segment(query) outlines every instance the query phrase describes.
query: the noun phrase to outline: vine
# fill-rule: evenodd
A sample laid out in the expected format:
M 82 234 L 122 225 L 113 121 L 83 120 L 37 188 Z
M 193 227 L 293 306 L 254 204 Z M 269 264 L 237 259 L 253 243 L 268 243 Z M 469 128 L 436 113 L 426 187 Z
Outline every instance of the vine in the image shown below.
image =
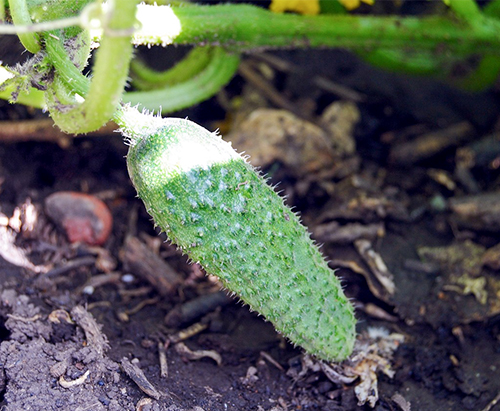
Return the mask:
M 213 95 L 230 80 L 236 71 L 240 53 L 254 49 L 292 47 L 344 47 L 356 52 L 371 63 L 389 69 L 423 75 L 434 75 L 444 79 L 453 63 L 474 56 L 479 62 L 476 70 L 458 84 L 465 88 L 476 89 L 490 85 L 500 70 L 500 26 L 498 1 L 492 1 L 482 11 L 474 0 L 448 0 L 449 14 L 420 17 L 407 17 L 340 14 L 306 16 L 274 13 L 258 7 L 242 4 L 205 5 L 187 4 L 169 6 L 137 5 L 136 1 L 117 0 L 108 2 L 107 10 L 100 1 L 80 0 L 51 0 L 44 4 L 36 1 L 9 0 L 9 10 L 13 25 L 0 24 L 0 33 L 17 33 L 28 51 L 41 55 L 47 76 L 39 88 L 45 88 L 43 103 L 40 90 L 32 88 L 27 80 L 33 73 L 20 69 L 2 67 L 0 97 L 48 109 L 57 124 L 68 133 L 83 133 L 97 129 L 112 118 L 121 100 L 166 113 L 193 105 Z M 192 52 L 176 68 L 165 73 L 155 73 L 137 61 L 133 61 L 131 43 L 137 45 L 155 45 L 182 44 L 195 46 Z M 82 72 L 89 55 L 91 41 L 99 44 L 91 81 Z M 124 92 L 130 65 L 136 91 Z M 72 40 L 78 37 L 81 41 L 77 47 Z M 212 45 L 216 48 L 196 47 L 200 45 Z M 52 69 L 56 76 L 48 75 Z

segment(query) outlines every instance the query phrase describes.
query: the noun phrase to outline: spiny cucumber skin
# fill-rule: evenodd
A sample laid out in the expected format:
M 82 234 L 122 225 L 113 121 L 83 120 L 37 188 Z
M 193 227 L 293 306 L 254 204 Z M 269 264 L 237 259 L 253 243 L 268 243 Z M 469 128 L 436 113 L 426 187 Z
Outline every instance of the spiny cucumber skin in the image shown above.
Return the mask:
M 200 263 L 208 273 L 218 276 L 226 288 L 237 294 L 253 309 L 265 316 L 274 326 L 294 343 L 322 359 L 340 361 L 352 353 L 355 337 L 355 319 L 352 306 L 345 296 L 338 279 L 328 265 L 295 214 L 284 204 L 282 199 L 229 144 L 216 135 L 188 120 L 165 118 L 155 130 L 148 129 L 149 136 L 132 136 L 129 128 L 130 147 L 127 159 L 129 174 L 138 193 L 156 224 L 165 231 L 171 241 L 182 249 L 192 260 Z

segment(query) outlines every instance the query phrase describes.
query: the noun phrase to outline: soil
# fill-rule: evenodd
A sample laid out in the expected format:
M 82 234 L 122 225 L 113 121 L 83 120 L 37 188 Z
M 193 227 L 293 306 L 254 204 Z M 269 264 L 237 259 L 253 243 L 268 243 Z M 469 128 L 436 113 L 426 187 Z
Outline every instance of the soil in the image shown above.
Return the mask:
M 483 194 L 498 195 L 498 119 L 500 101 L 497 90 L 469 94 L 428 79 L 414 78 L 373 70 L 345 51 L 303 51 L 272 54 L 300 67 L 300 72 L 276 72 L 272 84 L 305 118 L 317 121 L 330 103 L 347 100 L 314 86 L 309 79 L 321 75 L 363 95 L 356 103 L 360 121 L 353 121 L 354 151 L 343 146 L 332 154 L 340 168 L 325 164 L 303 172 L 277 154 L 267 163 L 258 164 L 287 195 L 287 202 L 298 210 L 345 285 L 345 290 L 357 308 L 359 339 L 356 357 L 342 364 L 326 364 L 310 357 L 275 332 L 271 324 L 236 300 L 218 296 L 215 303 L 203 305 L 189 319 L 181 321 L 170 313 L 219 290 L 216 278 L 206 277 L 197 265 L 192 265 L 155 230 L 127 175 L 125 157 L 127 149 L 118 134 L 78 137 L 63 145 L 60 141 L 21 141 L 0 143 L 0 314 L 0 381 L 2 410 L 167 410 L 174 411 L 274 410 L 499 410 L 500 378 L 499 265 L 495 247 L 500 241 L 495 196 L 489 208 Z M 48 195 L 63 191 L 84 192 L 105 202 L 114 217 L 111 234 L 103 245 L 73 244 L 43 206 Z M 187 117 L 211 129 L 219 127 L 238 140 L 246 113 L 260 107 L 274 108 L 243 75 L 236 77 L 221 96 L 175 116 Z M 160 286 L 166 280 L 154 269 L 145 276 L 125 245 L 128 237 L 138 238 L 148 252 L 162 260 L 160 265 L 180 279 L 171 291 Z M 45 114 L 2 104 L 0 110 L 3 121 L 41 119 Z M 453 201 L 471 201 L 471 208 L 486 207 L 480 215 L 466 216 Z M 251 106 L 237 111 L 224 103 L 238 94 Z M 430 141 L 443 141 L 439 149 L 431 151 L 425 143 L 431 131 Z M 474 163 L 462 168 L 461 157 L 474 154 Z M 252 55 L 247 60 L 254 69 L 263 61 Z M 255 157 L 263 140 L 255 137 Z M 162 353 L 167 360 L 160 366 Z

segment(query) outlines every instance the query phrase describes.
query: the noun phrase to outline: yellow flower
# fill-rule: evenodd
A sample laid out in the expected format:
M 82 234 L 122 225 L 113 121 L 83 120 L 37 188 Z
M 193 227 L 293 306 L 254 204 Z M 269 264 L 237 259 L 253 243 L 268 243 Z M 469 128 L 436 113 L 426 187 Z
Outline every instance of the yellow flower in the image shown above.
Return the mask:
M 355 9 L 359 7 L 361 3 L 365 3 L 373 6 L 374 0 L 339 0 L 339 1 L 347 10 L 351 10 Z
M 314 15 L 319 14 L 320 11 L 319 0 L 272 0 L 270 7 L 270 11 L 277 13 L 288 11 L 296 12 L 302 14 Z

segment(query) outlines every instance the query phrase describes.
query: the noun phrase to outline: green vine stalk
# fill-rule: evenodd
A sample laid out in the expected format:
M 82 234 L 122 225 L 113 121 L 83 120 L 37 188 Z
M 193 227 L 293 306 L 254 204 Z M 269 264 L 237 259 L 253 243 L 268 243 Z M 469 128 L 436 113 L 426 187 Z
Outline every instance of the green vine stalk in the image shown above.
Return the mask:
M 218 92 L 222 84 L 227 84 L 237 71 L 240 59 L 238 54 L 227 53 L 222 47 L 216 47 L 213 51 L 207 64 L 201 71 L 189 77 L 184 81 L 179 77 L 178 81 L 171 85 L 167 84 L 154 90 L 146 91 L 129 92 L 124 95 L 123 101 L 132 105 L 141 107 L 151 111 L 158 110 L 158 102 L 162 102 L 160 109 L 161 113 L 167 113 L 186 108 L 205 100 Z
M 452 62 L 472 56 L 480 57 L 477 72 L 461 83 L 466 87 L 477 88 L 491 83 L 500 69 L 500 24 L 497 1 L 493 1 L 481 12 L 474 0 L 448 0 L 449 15 L 410 17 L 337 14 L 333 15 L 303 16 L 291 14 L 277 14 L 258 7 L 242 4 L 205 5 L 185 4 L 178 6 L 135 5 L 133 1 L 118 1 L 112 14 L 102 12 L 100 3 L 87 0 L 50 0 L 46 2 L 10 0 L 9 4 L 14 26 L 0 25 L 0 33 L 19 29 L 20 37 L 30 51 L 36 52 L 42 45 L 48 72 L 53 66 L 58 79 L 56 88 L 47 82 L 46 105 L 57 124 L 66 131 L 74 133 L 93 131 L 111 118 L 120 100 L 143 104 L 146 108 L 167 112 L 192 105 L 212 95 L 230 80 L 236 70 L 238 53 L 256 49 L 302 47 L 344 47 L 359 53 L 370 62 L 378 66 L 411 73 L 439 75 L 449 68 Z M 176 44 L 217 46 L 219 55 L 226 50 L 226 64 L 222 64 L 219 58 L 212 56 L 209 63 L 201 58 L 187 58 L 179 67 L 186 76 L 176 79 L 170 71 L 171 80 L 162 80 L 158 74 L 148 80 L 138 79 L 136 83 L 144 86 L 142 90 L 123 94 L 132 50 L 129 46 L 131 32 L 124 36 L 117 36 L 120 30 L 132 30 L 135 10 L 139 24 L 132 36 L 132 43 L 138 45 L 161 45 Z M 91 82 L 81 74 L 83 67 L 77 67 L 64 56 L 76 53 L 66 43 L 83 31 L 92 33 L 92 40 L 100 42 Z M 5 82 L 0 97 L 11 96 L 7 90 L 15 90 L 14 97 L 22 96 L 23 101 L 30 103 L 30 88 L 18 79 Z M 137 75 L 146 76 L 144 67 L 135 62 L 132 66 Z M 40 99 L 34 89 L 31 104 L 40 106 Z M 73 96 L 78 98 L 58 101 L 59 96 Z M 62 92 L 61 82 L 66 85 L 66 92 Z M 99 30 L 90 30 L 96 22 Z M 52 25 L 58 31 L 46 31 Z M 110 76 L 108 71 L 111 66 L 114 75 Z M 39 35 L 34 32 L 44 29 Z M 69 27 L 60 29 L 65 24 Z
M 131 71 L 132 83 L 137 89 L 142 91 L 155 89 L 156 88 L 169 86 L 186 81 L 195 76 L 205 69 L 210 61 L 213 54 L 216 49 L 211 47 L 194 47 L 187 55 L 187 56 L 178 62 L 170 69 L 163 71 L 156 71 L 147 66 L 141 59 L 132 59 L 130 67 Z
M 33 23 L 30 16 L 30 12 L 26 3 L 27 2 L 16 0 L 9 0 L 9 7 L 13 22 L 16 25 L 29 25 Z M 19 38 L 21 42 L 26 49 L 32 53 L 37 53 L 41 48 L 39 40 L 39 37 L 36 33 L 30 32 L 19 34 Z
M 239 4 L 226 4 L 211 6 L 206 5 L 185 7 L 172 7 L 172 12 L 164 14 L 168 21 L 158 32 L 149 27 L 146 33 L 139 31 L 133 38 L 134 44 L 217 44 L 243 51 L 259 48 L 306 47 L 340 47 L 352 50 L 370 50 L 374 48 L 404 48 L 410 46 L 415 50 L 445 51 L 462 54 L 486 52 L 497 52 L 500 45 L 500 21 L 487 17 L 482 14 L 470 16 L 465 20 L 456 15 L 419 17 L 336 15 L 302 16 L 290 14 L 276 14 L 254 6 Z M 150 21 L 157 12 L 154 6 L 143 5 L 141 14 L 145 21 Z M 461 4 L 470 2 L 466 0 L 459 0 L 451 3 L 460 11 L 465 11 Z M 183 29 L 178 32 L 179 25 Z
M 119 105 L 128 74 L 129 65 L 132 55 L 132 48 L 130 41 L 136 21 L 135 14 L 138 0 L 115 0 L 115 6 L 105 14 L 103 19 L 106 23 L 103 27 L 103 36 L 98 50 L 94 67 L 94 75 L 87 92 L 83 94 L 84 102 L 68 109 L 67 106 L 60 107 L 54 93 L 48 95 L 50 104 L 51 114 L 54 120 L 63 131 L 76 134 L 93 131 L 103 126 L 113 116 Z M 50 33 L 45 36 L 45 42 L 52 43 L 60 41 Z

